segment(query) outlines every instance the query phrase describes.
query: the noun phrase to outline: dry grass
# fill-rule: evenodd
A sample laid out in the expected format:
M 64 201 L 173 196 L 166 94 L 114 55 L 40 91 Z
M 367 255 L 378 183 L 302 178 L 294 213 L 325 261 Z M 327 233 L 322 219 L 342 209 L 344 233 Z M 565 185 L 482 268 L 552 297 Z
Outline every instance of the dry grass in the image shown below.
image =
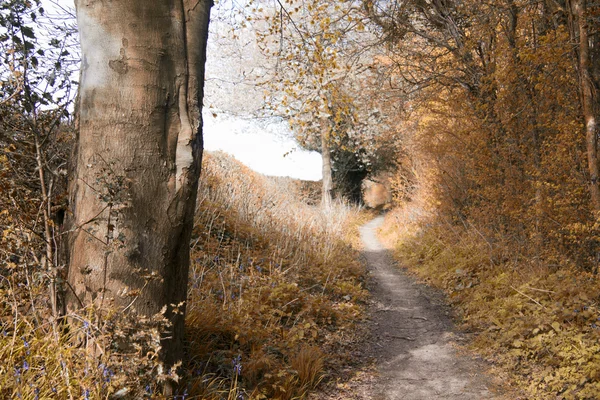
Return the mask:
M 397 256 L 403 265 L 423 280 L 444 290 L 458 311 L 464 329 L 475 334 L 471 348 L 496 364 L 497 373 L 508 384 L 525 393 L 525 398 L 540 399 L 596 399 L 600 391 L 600 290 L 596 276 L 566 261 L 561 265 L 552 265 L 527 258 L 508 245 L 496 242 L 492 245 L 474 228 L 443 223 L 428 216 L 412 221 L 406 219 L 407 211 L 399 210 L 390 214 L 384 231 L 389 241 L 395 241 Z
M 354 251 L 345 241 L 348 225 L 357 215 L 357 211 L 341 203 L 326 212 L 303 202 L 307 186 L 285 179 L 272 179 L 256 174 L 223 153 L 206 157 L 200 191 L 192 251 L 188 313 L 189 362 L 178 371 L 182 385 L 178 398 L 229 399 L 256 398 L 300 399 L 319 383 L 333 364 L 344 360 L 340 330 L 349 330 L 362 315 L 366 293 L 362 286 L 363 271 Z M 31 399 L 59 398 L 64 399 L 157 398 L 163 380 L 176 378 L 175 371 L 165 371 L 157 360 L 161 333 L 168 329 L 161 315 L 145 319 L 109 310 L 82 310 L 79 315 L 69 315 L 69 329 L 64 329 L 53 319 L 49 297 L 51 278 L 43 262 L 44 244 L 38 210 L 43 206 L 38 189 L 7 174 L 0 174 L 0 181 L 10 196 L 0 198 L 0 359 L 0 399 L 16 398 Z M 0 153 L 2 165 L 13 161 L 18 167 L 20 152 Z M 353 336 L 346 331 L 345 340 L 351 341 Z M 25 170 L 35 176 L 34 166 Z M 335 359 L 326 358 L 325 354 L 336 354 Z
M 349 223 L 358 217 L 358 211 L 339 202 L 329 210 L 323 210 L 302 200 L 302 187 L 292 180 L 268 178 L 255 173 L 228 156 L 217 153 L 207 155 L 204 163 L 192 251 L 193 258 L 188 323 L 193 369 L 210 371 L 230 383 L 236 381 L 236 391 L 252 398 L 271 398 L 284 399 L 301 398 L 323 378 L 327 366 L 344 358 L 327 359 L 322 355 L 342 348 L 339 331 L 350 328 L 362 317 L 366 292 L 362 286 L 364 270 L 357 260 L 356 252 L 345 242 Z M 240 360 L 241 374 L 236 372 L 233 360 Z

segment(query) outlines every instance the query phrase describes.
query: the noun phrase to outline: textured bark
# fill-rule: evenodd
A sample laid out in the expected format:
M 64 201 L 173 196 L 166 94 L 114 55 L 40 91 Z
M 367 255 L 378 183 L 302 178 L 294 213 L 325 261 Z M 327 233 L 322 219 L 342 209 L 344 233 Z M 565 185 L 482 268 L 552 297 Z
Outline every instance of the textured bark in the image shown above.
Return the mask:
M 325 207 L 329 207 L 332 201 L 333 183 L 332 175 L 331 156 L 329 144 L 329 121 L 324 119 L 323 128 L 321 134 L 321 144 L 322 166 L 322 205 Z
M 581 92 L 582 109 L 586 130 L 586 146 L 588 162 L 588 168 L 590 176 L 590 192 L 593 210 L 597 213 L 600 212 L 600 191 L 598 153 L 598 124 L 597 120 L 598 108 L 596 104 L 596 89 L 590 61 L 590 49 L 587 18 L 587 9 L 586 0 L 572 0 L 572 6 L 577 25 L 579 37 L 579 76 Z
M 173 331 L 163 343 L 163 361 L 170 364 L 181 358 L 184 314 L 172 312 L 171 305 L 186 302 L 189 261 L 189 246 L 202 153 L 201 114 L 206 46 L 211 0 L 179 0 L 169 1 L 147 0 L 76 0 L 82 50 L 82 69 L 79 105 L 79 137 L 77 146 L 75 174 L 70 193 L 74 227 L 70 243 L 68 311 L 73 312 L 90 304 L 121 307 L 147 316 L 159 313 L 165 305 L 169 306 L 167 316 L 173 323 Z

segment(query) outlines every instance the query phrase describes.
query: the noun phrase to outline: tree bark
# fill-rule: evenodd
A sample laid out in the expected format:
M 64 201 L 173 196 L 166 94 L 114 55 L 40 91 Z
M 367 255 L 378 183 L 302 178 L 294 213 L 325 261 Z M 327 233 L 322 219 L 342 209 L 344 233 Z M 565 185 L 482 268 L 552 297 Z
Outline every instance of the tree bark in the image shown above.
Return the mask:
M 579 45 L 579 76 L 581 95 L 582 109 L 586 130 L 586 146 L 588 162 L 588 168 L 590 176 L 590 183 L 589 188 L 591 197 L 592 207 L 595 213 L 600 213 L 600 192 L 598 152 L 598 125 L 597 118 L 598 108 L 596 104 L 596 89 L 590 61 L 590 49 L 587 18 L 587 9 L 586 0 L 572 0 L 573 13 L 575 16 L 579 37 L 578 43 Z
M 147 316 L 154 315 L 167 305 L 166 315 L 174 325 L 163 341 L 162 361 L 170 365 L 181 359 L 189 263 L 189 246 L 203 148 L 201 112 L 208 28 L 211 0 L 181 0 L 169 1 L 147 0 L 76 0 L 76 4 L 82 51 L 82 68 L 79 105 L 79 135 L 75 159 L 76 166 L 70 194 L 73 228 L 70 240 L 67 305 L 68 312 L 75 313 L 82 307 L 92 305 L 99 307 L 113 306 Z M 180 305 L 178 313 L 172 305 Z
M 322 207 L 330 207 L 332 202 L 333 182 L 332 176 L 331 155 L 329 143 L 330 137 L 329 120 L 324 120 L 322 124 L 321 139 L 322 170 Z

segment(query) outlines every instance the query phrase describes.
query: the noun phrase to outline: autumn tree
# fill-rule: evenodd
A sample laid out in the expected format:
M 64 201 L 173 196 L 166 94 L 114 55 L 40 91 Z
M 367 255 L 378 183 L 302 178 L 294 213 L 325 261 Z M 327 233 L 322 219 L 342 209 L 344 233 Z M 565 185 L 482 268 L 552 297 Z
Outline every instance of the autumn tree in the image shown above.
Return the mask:
M 420 154 L 435 173 L 435 189 L 440 213 L 451 223 L 475 226 L 491 245 L 506 243 L 537 260 L 568 257 L 587 267 L 595 264 L 598 233 L 593 212 L 595 208 L 595 135 L 591 134 L 595 101 L 584 101 L 594 95 L 594 51 L 586 52 L 585 43 L 595 50 L 593 35 L 585 39 L 586 33 L 593 33 L 594 10 L 576 2 L 570 9 L 565 2 L 505 0 L 492 3 L 412 0 L 388 2 L 365 0 L 362 8 L 379 25 L 381 37 L 390 45 L 390 78 L 403 82 L 402 90 L 418 123 L 416 131 Z M 572 42 L 579 44 L 575 53 Z
M 162 360 L 171 365 L 183 356 L 183 332 L 189 261 L 189 245 L 202 152 L 201 115 L 210 0 L 171 2 L 141 0 L 116 2 L 100 0 L 91 2 L 76 1 L 82 52 L 80 92 L 77 105 L 79 112 L 79 133 L 76 147 L 75 170 L 70 189 L 70 209 L 72 216 L 67 301 L 68 313 L 80 313 L 82 307 L 111 308 L 145 317 L 163 313 L 171 321 L 172 327 L 163 337 Z
M 288 117 L 292 128 L 300 144 L 307 148 L 321 152 L 323 163 L 322 204 L 330 204 L 334 191 L 334 181 L 338 181 L 338 191 L 347 197 L 356 197 L 356 189 L 368 171 L 369 158 L 373 156 L 372 147 L 363 144 L 373 143 L 382 119 L 373 118 L 377 113 L 362 107 L 367 101 L 361 100 L 363 93 L 357 88 L 365 88 L 359 81 L 367 80 L 374 56 L 377 40 L 365 26 L 365 17 L 360 8 L 360 3 L 352 1 L 332 2 L 311 1 L 307 2 L 286 1 L 278 3 L 277 9 L 263 8 L 267 29 L 258 33 L 263 52 L 278 59 L 271 75 L 268 86 L 272 94 L 270 101 L 272 108 Z
M 251 8 L 252 1 L 241 2 L 221 1 L 214 5 L 211 11 L 210 33 L 208 43 L 208 51 L 210 55 L 207 60 L 206 71 L 205 95 L 204 100 L 207 107 L 228 113 L 257 116 L 262 116 L 264 82 L 268 77 L 268 71 L 275 63 L 273 58 L 266 56 L 260 51 L 256 38 L 256 31 L 264 28 L 264 21 L 255 18 L 257 11 Z
M 568 13 L 573 24 L 572 37 L 578 45 L 576 51 L 582 113 L 585 124 L 586 147 L 590 180 L 589 187 L 593 208 L 596 214 L 600 212 L 600 169 L 598 155 L 598 120 L 600 116 L 597 93 L 599 85 L 600 44 L 597 31 L 599 25 L 597 21 L 599 11 L 597 5 L 590 7 L 586 0 L 572 0 L 568 2 L 570 9 Z
M 56 19 L 44 9 L 39 1 L 35 2 L 17 0 L 0 2 L 0 52 L 2 59 L 0 70 L 0 161 L 2 196 L 0 206 L 7 219 L 1 225 L 11 229 L 18 224 L 22 228 L 37 233 L 44 244 L 44 254 L 29 253 L 37 265 L 34 271 L 48 277 L 48 297 L 54 319 L 60 314 L 58 292 L 59 266 L 58 245 L 60 238 L 59 226 L 63 216 L 66 166 L 65 160 L 71 135 L 71 116 L 69 111 L 76 89 L 71 77 L 76 68 L 78 57 L 74 36 L 76 29 L 70 21 Z M 31 219 L 31 205 L 35 205 L 39 219 Z M 14 279 L 24 278 L 20 272 L 13 274 Z

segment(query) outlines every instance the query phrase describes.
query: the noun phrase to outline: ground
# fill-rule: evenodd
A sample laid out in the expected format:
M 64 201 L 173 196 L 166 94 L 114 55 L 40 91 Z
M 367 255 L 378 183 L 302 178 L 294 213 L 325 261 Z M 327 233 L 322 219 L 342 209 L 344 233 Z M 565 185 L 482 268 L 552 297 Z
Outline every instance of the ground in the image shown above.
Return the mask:
M 390 254 L 377 239 L 376 230 L 383 221 L 383 217 L 378 217 L 361 227 L 361 237 L 364 247 L 363 253 L 371 275 L 370 289 L 372 296 L 369 321 L 365 325 L 364 343 L 357 343 L 357 365 L 345 371 L 345 378 L 326 384 L 320 393 L 314 395 L 314 399 L 432 400 L 437 399 L 457 400 L 506 399 L 497 383 L 484 372 L 489 368 L 482 360 L 476 359 L 460 349 L 462 342 L 468 340 L 464 334 L 457 331 L 452 320 L 451 309 L 446 305 L 442 294 L 431 288 L 417 283 L 397 266 Z

